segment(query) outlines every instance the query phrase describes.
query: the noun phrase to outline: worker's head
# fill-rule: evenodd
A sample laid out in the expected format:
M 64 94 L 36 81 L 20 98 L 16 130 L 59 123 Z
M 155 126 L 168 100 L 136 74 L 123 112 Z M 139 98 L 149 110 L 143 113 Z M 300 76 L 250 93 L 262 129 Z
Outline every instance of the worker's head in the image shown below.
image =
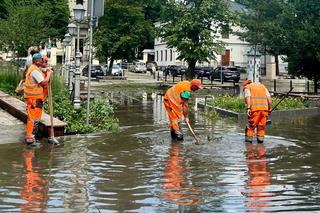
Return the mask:
M 247 85 L 252 83 L 252 81 L 250 80 L 244 80 L 243 83 L 243 87 L 244 89 Z
M 201 89 L 201 81 L 198 79 L 193 79 L 191 82 L 191 90 L 194 91 Z
M 43 62 L 43 59 L 41 54 L 40 53 L 36 53 L 34 54 L 33 54 L 32 58 L 33 64 L 34 64 L 39 67 L 42 66 Z

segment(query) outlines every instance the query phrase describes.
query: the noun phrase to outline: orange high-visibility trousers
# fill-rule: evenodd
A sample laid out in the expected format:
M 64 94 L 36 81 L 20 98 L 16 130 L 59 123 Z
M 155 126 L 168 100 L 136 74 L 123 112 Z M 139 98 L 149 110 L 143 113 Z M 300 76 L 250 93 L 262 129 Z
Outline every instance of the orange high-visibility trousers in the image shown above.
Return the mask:
M 169 119 L 170 123 L 170 129 L 176 132 L 181 132 L 180 125 L 179 126 L 179 121 L 183 115 L 183 113 L 181 112 L 177 112 L 171 105 L 169 100 L 165 99 L 164 98 L 164 102 L 163 100 Z
M 26 127 L 26 139 L 33 139 L 38 130 L 38 124 L 40 121 L 42 114 L 43 108 L 42 110 L 42 105 L 43 103 L 41 99 L 28 98 L 26 99 L 27 107 L 27 111 L 28 117 Z
M 268 115 L 268 111 L 262 111 L 258 110 L 258 111 L 251 112 L 251 114 L 248 118 L 248 124 L 246 128 L 246 135 L 247 137 L 252 139 L 253 135 L 254 137 L 254 132 L 257 127 L 257 134 L 258 138 L 263 139 L 265 135 L 266 122 L 267 122 Z

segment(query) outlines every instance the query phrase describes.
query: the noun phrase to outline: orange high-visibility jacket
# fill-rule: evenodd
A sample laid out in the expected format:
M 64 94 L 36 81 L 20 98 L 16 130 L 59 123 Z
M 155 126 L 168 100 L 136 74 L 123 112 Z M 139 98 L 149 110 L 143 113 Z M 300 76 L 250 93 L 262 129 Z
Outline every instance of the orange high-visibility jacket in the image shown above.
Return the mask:
M 33 64 L 29 67 L 29 68 L 26 75 L 25 86 L 24 93 L 24 97 L 27 98 L 42 99 L 43 97 L 43 88 L 40 84 L 36 83 L 35 84 L 31 83 L 31 75 L 32 71 L 38 70 L 36 71 L 40 72 L 38 68 L 38 67 Z
M 176 84 L 167 90 L 166 95 L 165 93 L 164 99 L 168 100 L 169 101 L 172 108 L 176 114 L 180 117 L 183 115 L 183 100 L 181 97 L 181 93 L 185 91 L 187 91 L 191 92 L 191 83 L 188 81 L 180 81 L 180 82 Z
M 256 111 L 260 110 L 263 111 L 267 111 L 268 109 L 268 102 L 267 98 L 266 89 L 264 85 L 259 83 L 252 83 L 246 86 L 246 88 L 250 90 L 250 95 L 251 93 L 250 100 L 251 111 Z

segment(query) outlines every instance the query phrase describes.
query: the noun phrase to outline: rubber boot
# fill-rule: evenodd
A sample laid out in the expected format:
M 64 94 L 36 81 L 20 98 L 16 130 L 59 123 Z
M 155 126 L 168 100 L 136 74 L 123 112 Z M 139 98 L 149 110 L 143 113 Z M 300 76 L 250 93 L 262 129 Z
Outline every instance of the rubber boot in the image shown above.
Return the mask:
M 25 142 L 24 140 L 25 145 L 33 147 L 36 147 L 40 145 L 40 142 L 39 141 L 34 139 L 35 138 L 25 138 Z
M 257 139 L 257 143 L 263 143 L 264 141 L 264 137 L 259 137 L 258 135 Z
M 248 136 L 245 136 L 245 142 L 252 143 L 253 138 Z
M 181 141 L 183 140 L 183 134 L 180 132 L 176 132 L 173 130 L 171 130 L 171 136 L 172 140 Z

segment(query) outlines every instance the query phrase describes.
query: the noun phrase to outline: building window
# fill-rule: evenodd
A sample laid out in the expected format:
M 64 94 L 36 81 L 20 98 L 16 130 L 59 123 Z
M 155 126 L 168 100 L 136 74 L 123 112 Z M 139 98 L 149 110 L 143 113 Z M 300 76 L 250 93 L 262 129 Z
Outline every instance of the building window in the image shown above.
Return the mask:
M 76 0 L 76 4 L 83 4 L 83 0 Z
M 173 52 L 170 48 L 170 61 L 172 61 L 173 57 Z
M 165 61 L 167 61 L 167 50 L 165 50 Z
M 163 60 L 163 51 L 161 49 L 161 56 L 160 54 L 161 60 L 162 62 Z
M 158 52 L 157 50 L 156 53 L 156 61 L 159 61 Z

